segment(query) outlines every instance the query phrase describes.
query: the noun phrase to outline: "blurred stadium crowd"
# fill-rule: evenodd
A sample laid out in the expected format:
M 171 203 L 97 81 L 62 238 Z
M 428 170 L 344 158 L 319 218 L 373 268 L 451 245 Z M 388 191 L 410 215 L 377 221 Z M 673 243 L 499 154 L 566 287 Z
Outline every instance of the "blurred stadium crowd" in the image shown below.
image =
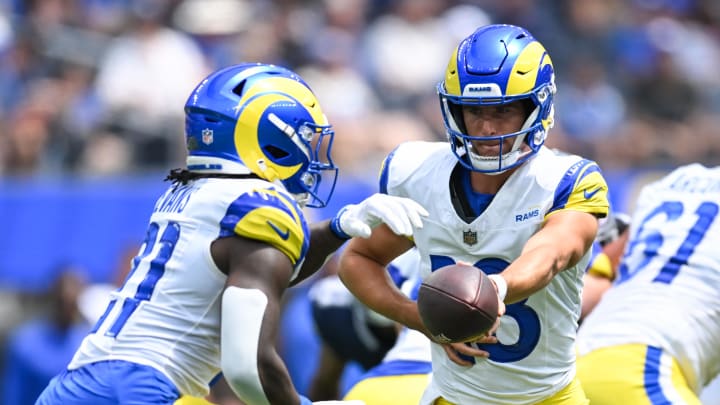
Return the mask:
M 714 69 L 720 62 L 720 4 L 711 0 L 565 0 L 561 1 L 351 0 L 1 0 L 0 5 L 0 168 L 4 174 L 43 174 L 65 172 L 98 174 L 131 172 L 177 165 L 182 156 L 182 107 L 191 86 L 212 69 L 240 61 L 263 61 L 298 69 L 328 107 L 328 116 L 343 136 L 338 158 L 344 170 L 366 170 L 366 157 L 409 136 L 438 137 L 443 133 L 434 90 L 449 51 L 460 38 L 486 22 L 507 22 L 527 27 L 551 51 L 558 74 L 558 124 L 550 138 L 551 145 L 582 153 L 605 166 L 671 165 L 691 161 L 708 162 L 720 153 L 720 142 L 715 141 L 720 99 L 720 77 Z
M 343 179 L 363 179 L 373 184 L 381 160 L 397 143 L 410 139 L 444 139 L 444 129 L 435 91 L 450 53 L 459 40 L 486 23 L 513 23 L 528 28 L 550 51 L 558 77 L 556 126 L 551 132 L 547 145 L 595 159 L 604 170 L 667 168 L 693 161 L 715 166 L 720 163 L 720 74 L 720 2 L 713 0 L 474 0 L 0 0 L 0 174 L 4 180 L 65 176 L 106 176 L 157 173 L 184 163 L 183 104 L 193 85 L 215 68 L 243 61 L 274 63 L 297 70 L 314 89 L 338 135 L 333 153 Z M 64 300 L 77 298 L 77 280 L 60 278 L 53 292 L 59 301 L 17 299 L 17 292 L 0 286 L 3 303 L 0 313 L 0 341 L 5 345 L 16 326 L 51 304 L 61 325 L 68 322 Z M 19 341 L 49 348 L 33 355 L 65 365 L 76 344 L 73 333 L 39 332 L 36 324 L 34 336 L 20 335 Z M 8 399 L 29 376 L 7 375 L 1 388 Z M 107 257 L 107 266 L 114 271 L 123 257 Z M 38 334 L 47 333 L 46 342 L 31 343 Z M 24 404 L 23 399 L 4 400 L 3 405 Z M 0 212 L 0 219 L 14 215 L 10 212 Z M 16 362 L 9 354 L 3 360 Z

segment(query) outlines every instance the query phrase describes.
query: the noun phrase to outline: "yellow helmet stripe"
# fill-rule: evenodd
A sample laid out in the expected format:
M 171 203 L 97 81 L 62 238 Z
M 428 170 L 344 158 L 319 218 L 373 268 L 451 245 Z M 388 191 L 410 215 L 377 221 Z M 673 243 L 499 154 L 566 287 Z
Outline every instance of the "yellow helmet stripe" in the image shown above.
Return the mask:
M 458 47 L 456 47 L 453 52 L 446 69 L 445 79 L 444 81 L 445 91 L 450 94 L 457 95 L 461 95 L 460 83 L 457 65 L 458 61 L 457 59 Z
M 550 58 L 543 46 L 539 42 L 535 41 L 529 44 L 522 50 L 511 71 L 505 91 L 505 95 L 516 95 L 528 93 L 534 88 L 537 80 L 537 76 L 544 66 L 552 63 Z M 542 61 L 538 64 L 538 60 Z
M 301 103 L 308 111 L 317 125 L 328 125 L 326 118 L 319 108 L 319 104 L 315 96 L 310 89 L 298 81 L 284 77 L 273 77 L 255 83 L 252 87 L 246 90 L 244 96 L 239 102 L 239 106 L 244 105 L 249 99 L 258 94 L 264 92 L 283 93 L 293 97 Z

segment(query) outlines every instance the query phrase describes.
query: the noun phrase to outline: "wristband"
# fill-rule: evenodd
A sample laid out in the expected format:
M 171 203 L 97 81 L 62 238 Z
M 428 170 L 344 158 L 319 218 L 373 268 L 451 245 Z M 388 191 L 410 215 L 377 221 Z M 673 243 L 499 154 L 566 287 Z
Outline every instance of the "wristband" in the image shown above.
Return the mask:
M 344 232 L 340 226 L 340 219 L 342 215 L 348 208 L 347 205 L 340 210 L 337 214 L 330 222 L 329 226 L 331 231 L 340 239 L 345 240 L 350 240 L 351 236 Z
M 300 399 L 300 405 L 313 405 L 313 402 L 306 397 L 302 395 L 298 394 L 298 395 Z
M 492 274 L 488 276 L 495 284 L 497 291 L 499 297 L 501 301 L 504 301 L 507 293 L 507 283 L 505 279 L 501 275 L 497 274 Z

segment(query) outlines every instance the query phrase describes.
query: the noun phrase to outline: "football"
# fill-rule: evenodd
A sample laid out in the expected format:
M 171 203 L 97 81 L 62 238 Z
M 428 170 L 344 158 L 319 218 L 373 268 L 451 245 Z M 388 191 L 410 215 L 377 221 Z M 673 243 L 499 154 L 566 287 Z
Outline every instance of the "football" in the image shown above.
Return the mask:
M 464 264 L 452 264 L 436 270 L 423 280 L 418 292 L 417 303 L 421 319 L 428 330 L 438 342 L 447 343 L 465 342 L 472 341 L 484 334 L 491 328 L 497 319 L 498 305 L 498 298 L 496 290 L 492 282 L 484 272 L 475 266 Z

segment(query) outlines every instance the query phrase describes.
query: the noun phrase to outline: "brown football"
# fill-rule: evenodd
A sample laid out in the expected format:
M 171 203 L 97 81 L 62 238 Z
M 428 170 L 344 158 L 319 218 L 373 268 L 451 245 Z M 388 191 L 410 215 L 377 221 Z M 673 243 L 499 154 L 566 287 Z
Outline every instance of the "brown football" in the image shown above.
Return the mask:
M 472 341 L 484 334 L 491 328 L 497 319 L 498 305 L 498 297 L 494 285 L 484 272 L 478 268 L 467 264 L 454 264 L 437 269 L 424 279 L 419 289 L 417 301 L 420 316 L 426 327 L 437 341 L 445 343 L 465 342 Z

